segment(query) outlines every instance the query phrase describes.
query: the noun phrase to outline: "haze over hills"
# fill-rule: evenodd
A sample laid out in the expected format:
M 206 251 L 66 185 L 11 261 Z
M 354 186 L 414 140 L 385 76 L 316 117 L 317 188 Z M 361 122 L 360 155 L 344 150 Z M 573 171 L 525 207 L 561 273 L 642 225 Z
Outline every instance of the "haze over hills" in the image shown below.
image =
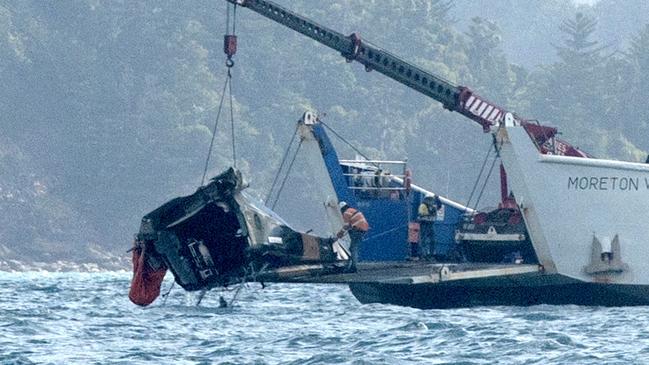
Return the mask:
M 574 0 L 570 2 L 558 0 L 530 1 L 497 1 L 480 3 L 473 0 L 455 0 L 451 13 L 460 28 L 465 30 L 473 17 L 482 17 L 493 21 L 502 31 L 502 46 L 508 57 L 509 62 L 519 64 L 529 68 L 557 61 L 557 55 L 552 45 L 559 45 L 562 38 L 560 26 L 564 20 L 579 11 L 589 15 L 599 22 L 594 32 L 594 38 L 607 48 L 607 53 L 624 52 L 634 34 L 649 22 L 649 3 L 643 0 Z
M 0 3 L 0 170 L 0 260 L 98 262 L 123 258 L 141 216 L 172 197 L 193 192 L 199 184 L 225 75 L 221 42 L 225 26 L 225 1 L 166 2 L 84 0 L 76 2 L 36 2 Z M 643 105 L 649 86 L 649 6 L 643 1 L 600 1 L 589 7 L 555 0 L 541 2 L 444 0 L 382 1 L 340 0 L 323 3 L 281 0 L 282 4 L 346 34 L 357 30 L 365 38 L 456 83 L 470 86 L 481 94 L 525 116 L 561 127 L 565 138 L 596 155 L 640 161 L 649 150 L 649 113 Z M 240 167 L 251 182 L 251 192 L 264 197 L 297 120 L 307 107 L 327 114 L 326 121 L 373 158 L 408 159 L 418 183 L 463 202 L 467 198 L 491 140 L 474 123 L 444 110 L 433 101 L 375 73 L 365 73 L 358 64 L 348 64 L 336 53 L 242 8 L 238 13 L 239 50 L 234 71 L 236 137 Z M 231 164 L 229 125 L 222 123 L 217 131 L 216 148 L 209 171 L 213 175 Z M 308 223 L 300 221 L 299 193 L 280 205 L 278 212 L 299 227 Z M 482 208 L 497 204 L 496 180 L 482 200 Z M 351 158 L 354 153 L 340 144 L 340 154 Z

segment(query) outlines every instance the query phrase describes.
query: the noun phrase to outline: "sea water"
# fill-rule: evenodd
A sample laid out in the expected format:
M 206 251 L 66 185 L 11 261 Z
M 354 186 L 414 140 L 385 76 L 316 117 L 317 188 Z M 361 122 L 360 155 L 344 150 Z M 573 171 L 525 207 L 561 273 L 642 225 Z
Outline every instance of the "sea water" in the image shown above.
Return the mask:
M 136 307 L 127 298 L 130 273 L 0 273 L 0 364 L 649 364 L 649 307 L 608 308 L 571 306 L 485 307 L 443 310 L 424 310 L 380 304 L 361 305 L 344 285 L 269 284 L 263 290 L 258 283 L 223 291 L 209 291 L 197 307 L 197 298 L 176 286 L 166 300 L 159 299 L 147 308 Z M 219 308 L 220 295 L 232 306 Z M 169 288 L 172 282 L 169 274 L 163 285 L 163 291 Z

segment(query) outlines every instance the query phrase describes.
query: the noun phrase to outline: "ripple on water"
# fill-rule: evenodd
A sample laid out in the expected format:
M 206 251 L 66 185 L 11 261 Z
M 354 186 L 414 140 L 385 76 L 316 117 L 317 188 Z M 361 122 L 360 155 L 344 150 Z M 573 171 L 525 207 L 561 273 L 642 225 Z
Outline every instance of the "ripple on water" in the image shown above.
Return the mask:
M 176 288 L 169 296 L 165 305 L 158 301 L 146 309 L 132 305 L 126 297 L 130 280 L 129 273 L 78 274 L 72 273 L 14 274 L 0 273 L 0 364 L 29 364 L 33 363 L 78 364 L 96 363 L 155 364 L 415 364 L 423 363 L 446 364 L 587 364 L 598 363 L 615 364 L 644 363 L 649 356 L 649 328 L 643 321 L 649 314 L 648 307 L 610 308 L 568 306 L 490 307 L 427 311 L 380 304 L 360 305 L 344 285 L 287 285 L 271 284 L 264 291 L 253 285 L 241 291 L 233 308 L 218 308 L 218 296 L 223 295 L 228 301 L 235 295 L 233 291 L 208 293 L 199 307 L 195 306 L 196 298 Z M 172 285 L 168 277 L 162 290 Z
M 0 364 L 7 365 L 31 365 L 36 363 L 32 361 L 26 356 L 20 352 L 12 352 L 4 354 L 0 354 Z

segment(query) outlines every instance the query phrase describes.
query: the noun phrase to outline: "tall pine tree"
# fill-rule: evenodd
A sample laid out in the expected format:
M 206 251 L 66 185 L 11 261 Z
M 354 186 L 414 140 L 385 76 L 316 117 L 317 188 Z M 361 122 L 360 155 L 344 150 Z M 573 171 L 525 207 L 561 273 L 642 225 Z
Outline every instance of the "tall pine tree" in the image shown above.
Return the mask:
M 623 96 L 621 112 L 624 120 L 623 127 L 626 135 L 642 149 L 649 152 L 649 140 L 646 139 L 649 134 L 649 110 L 646 105 L 649 92 L 649 23 L 632 39 L 630 48 L 626 58 L 628 65 L 628 73 L 625 74 L 626 78 L 626 94 Z
M 607 155 L 606 148 L 602 143 L 600 126 L 606 128 L 607 123 L 605 102 L 607 89 L 602 75 L 604 70 L 605 58 L 602 46 L 592 38 L 598 24 L 595 19 L 582 13 L 577 13 L 574 18 L 565 20 L 559 28 L 565 36 L 562 44 L 555 46 L 559 61 L 542 69 L 534 75 L 530 99 L 532 115 L 544 122 L 557 125 L 570 141 L 582 148 L 598 155 Z

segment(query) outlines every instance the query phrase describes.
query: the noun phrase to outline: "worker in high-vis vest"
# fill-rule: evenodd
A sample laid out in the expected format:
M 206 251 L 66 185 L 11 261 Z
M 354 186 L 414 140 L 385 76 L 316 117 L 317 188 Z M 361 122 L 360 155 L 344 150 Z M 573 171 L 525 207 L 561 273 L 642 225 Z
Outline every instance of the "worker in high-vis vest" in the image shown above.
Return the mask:
M 418 209 L 418 215 L 417 220 L 420 225 L 420 247 L 423 257 L 427 259 L 432 259 L 435 252 L 435 242 L 434 223 L 436 219 L 437 211 L 441 205 L 439 198 L 429 195 L 424 198 Z
M 344 227 L 338 232 L 337 237 L 342 238 L 347 231 L 350 237 L 350 252 L 351 256 L 348 268 L 348 272 L 356 272 L 358 260 L 360 245 L 363 239 L 364 234 L 369 230 L 369 225 L 364 216 L 361 212 L 351 207 L 344 201 L 339 204 L 343 217 Z

